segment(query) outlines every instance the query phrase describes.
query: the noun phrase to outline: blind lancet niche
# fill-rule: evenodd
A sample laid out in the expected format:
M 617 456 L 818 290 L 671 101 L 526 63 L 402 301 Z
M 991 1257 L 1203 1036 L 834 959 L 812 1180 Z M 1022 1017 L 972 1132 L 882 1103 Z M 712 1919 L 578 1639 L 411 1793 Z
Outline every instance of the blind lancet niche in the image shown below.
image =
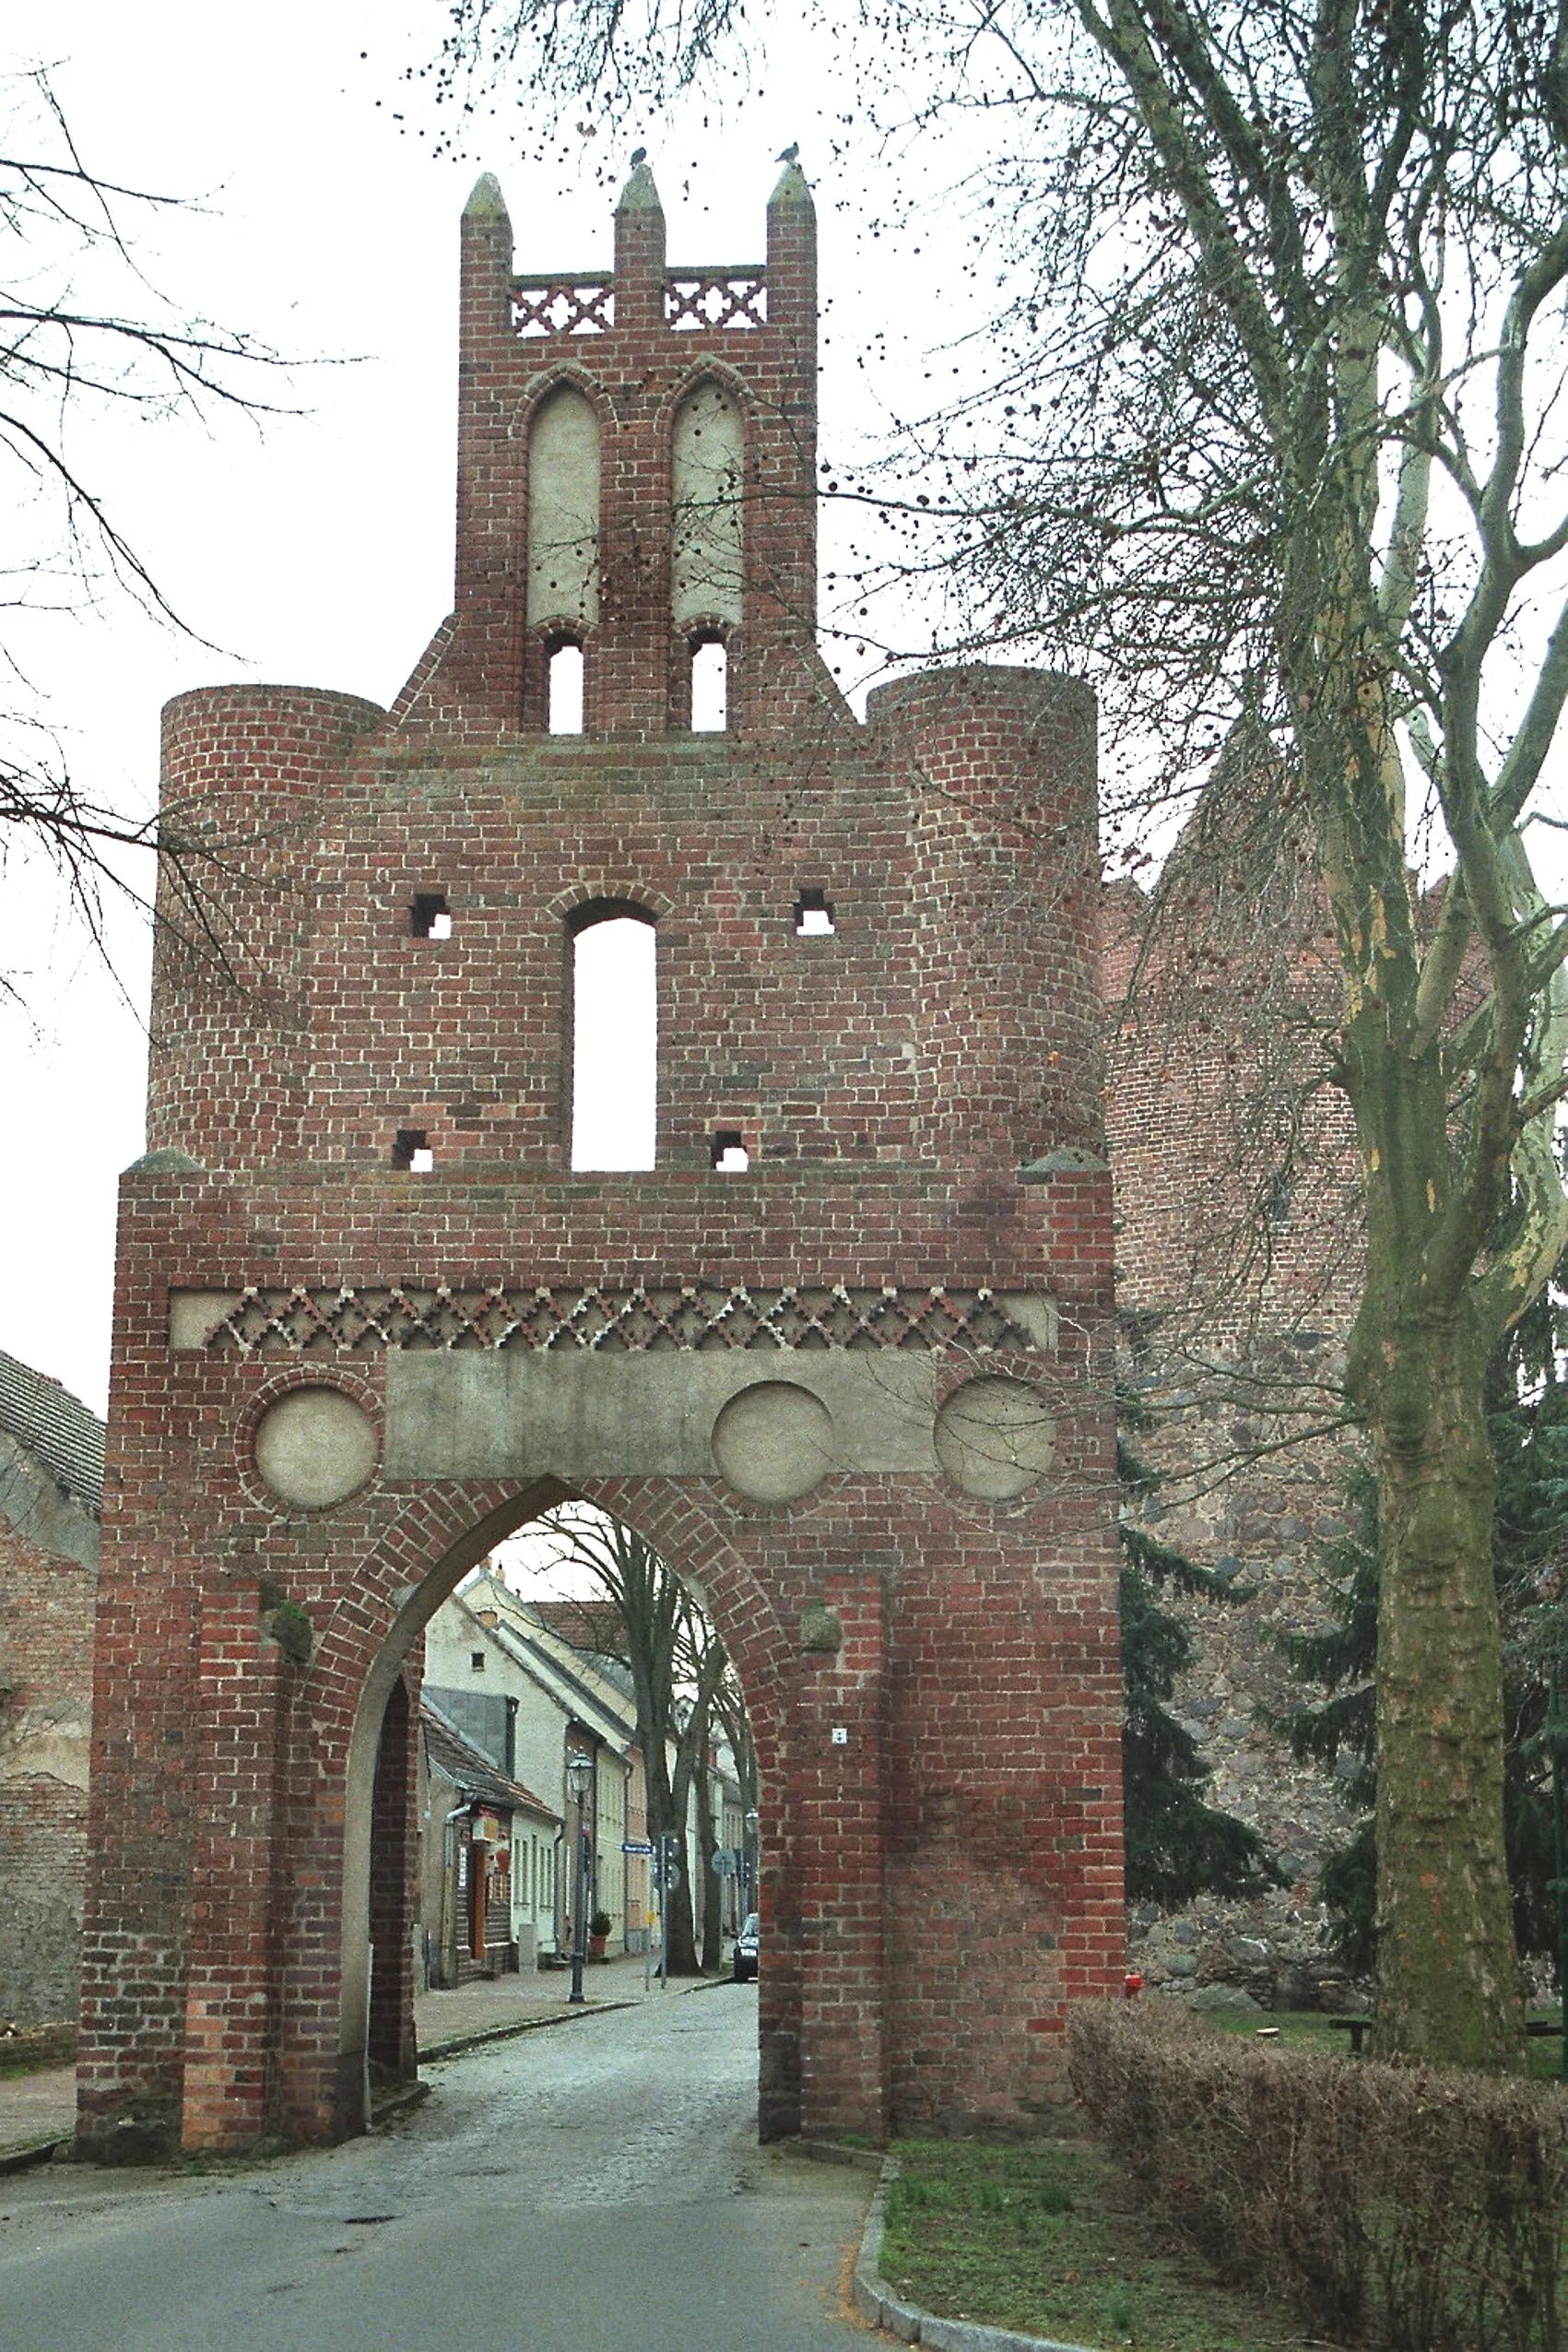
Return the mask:
M 599 619 L 600 455 L 598 421 L 588 397 L 572 384 L 562 384 L 546 397 L 536 413 L 529 439 L 527 623 L 544 638 L 548 669 L 547 725 L 553 734 L 583 731 L 585 637 Z
M 737 396 L 724 385 L 709 380 L 696 386 L 678 407 L 672 431 L 672 615 L 678 631 L 686 638 L 690 665 L 690 724 L 696 731 L 722 731 L 728 723 L 729 638 L 742 618 L 744 447 L 742 420 Z

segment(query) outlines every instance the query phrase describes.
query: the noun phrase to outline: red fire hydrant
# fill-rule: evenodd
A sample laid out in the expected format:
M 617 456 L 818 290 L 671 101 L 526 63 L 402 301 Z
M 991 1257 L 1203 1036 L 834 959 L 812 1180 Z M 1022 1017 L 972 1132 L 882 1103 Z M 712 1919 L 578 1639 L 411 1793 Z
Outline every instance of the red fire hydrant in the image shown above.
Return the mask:
M 1135 1999 L 1141 1993 L 1143 1980 L 1140 1973 L 1129 1971 L 1125 1977 L 1124 1985 L 1124 1998 L 1129 2002 Z

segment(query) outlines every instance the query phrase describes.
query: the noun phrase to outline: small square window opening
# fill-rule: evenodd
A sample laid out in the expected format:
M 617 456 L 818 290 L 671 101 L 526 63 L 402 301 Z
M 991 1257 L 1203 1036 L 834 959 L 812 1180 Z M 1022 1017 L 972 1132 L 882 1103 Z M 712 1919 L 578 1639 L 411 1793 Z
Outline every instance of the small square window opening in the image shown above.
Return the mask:
M 453 924 L 445 893 L 427 892 L 416 894 L 411 904 L 410 912 L 412 936 L 419 938 L 445 939 L 452 937 Z
M 486 1666 L 486 1656 L 483 1650 L 475 1650 L 470 1653 L 471 1671 L 475 1672 L 484 1672 Z
M 393 1150 L 393 1166 L 417 1175 L 433 1171 L 433 1151 L 428 1146 L 427 1130 L 398 1129 L 395 1136 Z
M 802 888 L 795 905 L 795 926 L 797 936 L 826 936 L 835 933 L 834 910 L 824 891 L 817 888 Z
M 749 1166 L 749 1155 L 740 1130 L 715 1130 L 713 1140 L 711 1164 L 715 1171 L 724 1173 L 743 1172 Z

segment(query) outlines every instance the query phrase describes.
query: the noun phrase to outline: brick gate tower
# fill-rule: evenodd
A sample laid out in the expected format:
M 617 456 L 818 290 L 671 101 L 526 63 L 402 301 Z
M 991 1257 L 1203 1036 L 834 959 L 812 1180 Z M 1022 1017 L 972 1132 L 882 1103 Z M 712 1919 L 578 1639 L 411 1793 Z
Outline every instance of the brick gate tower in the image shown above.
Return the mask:
M 765 265 L 672 271 L 653 177 L 639 165 L 616 209 L 614 273 L 518 277 L 500 188 L 482 179 L 464 213 L 455 606 L 392 710 L 318 690 L 241 686 L 183 694 L 164 714 L 164 810 L 218 851 L 207 878 L 217 957 L 165 933 L 157 973 L 147 1154 L 124 1179 L 99 1629 L 80 2100 L 87 2142 L 234 2149 L 273 2132 L 325 2141 L 363 2128 L 368 2065 L 413 2066 L 411 1914 L 419 1864 L 410 1721 L 425 1621 L 495 1542 L 564 1496 L 585 1496 L 644 1532 L 702 1595 L 745 1684 L 762 1776 L 760 2120 L 763 2134 L 1028 2120 L 1053 2093 L 1067 2000 L 1118 1981 L 1122 1955 L 1109 1181 L 1098 1152 L 1093 708 L 1082 686 L 1031 671 L 953 668 L 886 686 L 858 724 L 818 659 L 814 634 L 815 229 L 808 184 L 790 165 L 769 203 Z M 657 978 L 657 1154 L 640 1173 L 573 1167 L 573 974 L 582 939 L 608 918 L 651 926 Z

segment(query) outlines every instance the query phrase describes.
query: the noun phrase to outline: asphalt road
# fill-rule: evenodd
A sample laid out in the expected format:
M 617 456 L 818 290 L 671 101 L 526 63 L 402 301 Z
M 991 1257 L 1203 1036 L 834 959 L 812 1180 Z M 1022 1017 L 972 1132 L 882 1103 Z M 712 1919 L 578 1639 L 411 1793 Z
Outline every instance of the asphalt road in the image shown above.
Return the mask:
M 755 2145 L 756 1989 L 722 1985 L 525 2035 L 432 2067 L 433 2095 L 401 2124 L 344 2147 L 194 2177 L 57 2166 L 0 2181 L 0 2345 L 6 2352 L 867 2352 L 879 2341 L 843 2303 L 846 2261 L 857 2246 L 873 2178 Z

